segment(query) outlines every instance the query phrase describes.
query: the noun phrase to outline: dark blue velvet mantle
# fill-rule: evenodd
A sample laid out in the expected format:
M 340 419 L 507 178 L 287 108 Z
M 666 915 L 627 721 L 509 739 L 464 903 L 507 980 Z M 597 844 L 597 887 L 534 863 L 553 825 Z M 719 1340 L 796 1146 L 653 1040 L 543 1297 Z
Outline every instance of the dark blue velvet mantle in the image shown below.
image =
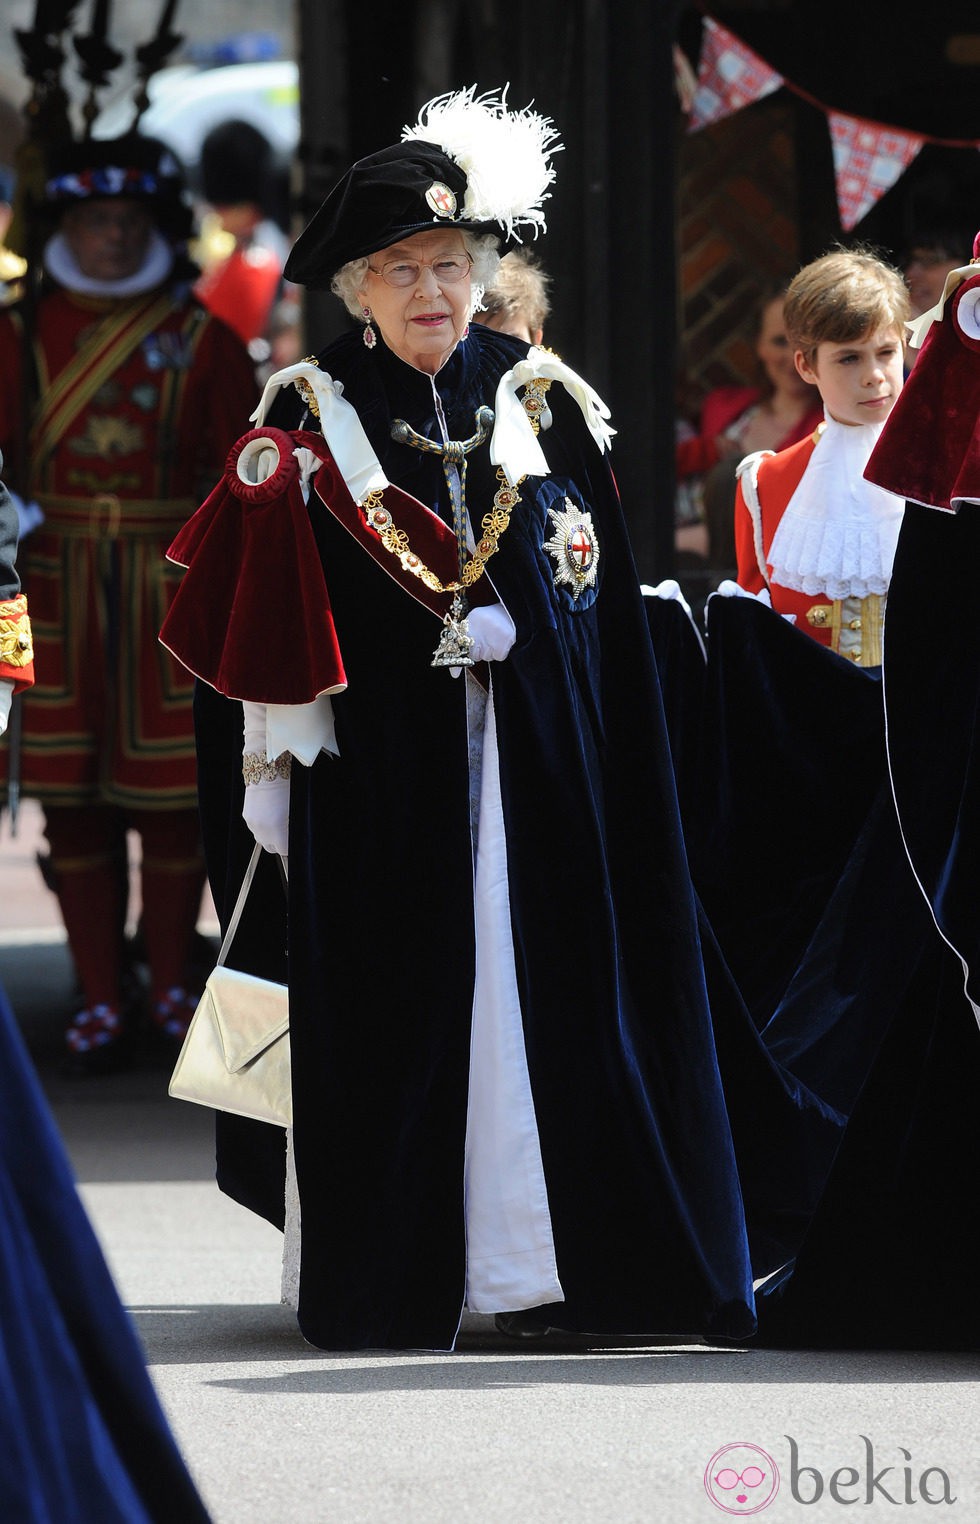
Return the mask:
M 746 1228 L 705 989 L 696 904 L 689 879 L 657 678 L 639 588 L 612 479 L 574 404 L 556 384 L 550 398 L 555 424 L 542 438 L 553 476 L 529 480 L 488 574 L 518 626 L 515 648 L 493 671 L 516 952 L 528 1057 L 565 1303 L 544 1310 L 543 1322 L 597 1334 L 748 1336 L 754 1325 Z M 296 1154 L 303 1217 L 300 1327 L 321 1347 L 452 1347 L 464 1296 L 463 1154 L 474 950 L 464 684 L 429 666 L 439 622 L 386 576 L 319 504 L 311 510 L 350 686 L 334 703 L 340 758 L 294 768 L 291 805 L 289 953 Z M 386 353 L 345 338 L 319 357 L 324 370 L 341 379 L 391 480 L 446 515 L 446 494 L 439 461 L 389 440 L 392 416 L 437 438 L 430 381 Z M 439 378 L 452 437 L 469 437 L 477 404 L 493 401 L 497 378 L 527 350 L 476 326 Z M 543 548 L 555 484 L 591 511 L 601 550 L 598 594 L 576 603 L 554 584 L 554 564 Z M 468 497 L 477 523 L 496 485 L 485 448 L 469 458 Z M 227 1132 L 218 1158 L 225 1180 L 242 1200 L 252 1191 L 240 1165 L 245 1134 Z M 294 428 L 302 418 L 286 406 L 269 421 Z

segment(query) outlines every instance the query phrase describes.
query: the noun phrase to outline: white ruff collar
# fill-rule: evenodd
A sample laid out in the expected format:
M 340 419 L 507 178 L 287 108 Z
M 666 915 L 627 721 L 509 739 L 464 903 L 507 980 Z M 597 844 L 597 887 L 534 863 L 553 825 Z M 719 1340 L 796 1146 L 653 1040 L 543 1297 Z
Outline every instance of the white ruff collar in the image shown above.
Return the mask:
M 143 294 L 162 284 L 170 273 L 174 263 L 174 251 L 159 231 L 152 229 L 145 257 L 139 269 L 132 275 L 116 281 L 99 280 L 83 275 L 65 236 L 57 232 L 47 243 L 43 252 L 43 262 L 47 273 L 63 287 L 78 295 L 116 299 Z
M 903 500 L 864 479 L 863 471 L 884 424 L 845 426 L 826 415 L 826 425 L 802 477 L 781 518 L 768 553 L 772 583 L 811 595 L 823 595 L 833 600 L 887 593 L 904 507 Z

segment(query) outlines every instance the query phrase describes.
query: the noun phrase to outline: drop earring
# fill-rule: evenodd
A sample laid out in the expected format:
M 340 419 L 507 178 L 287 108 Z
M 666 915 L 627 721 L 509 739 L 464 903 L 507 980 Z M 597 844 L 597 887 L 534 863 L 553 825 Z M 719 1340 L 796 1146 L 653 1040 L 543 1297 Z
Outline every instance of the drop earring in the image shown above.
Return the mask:
M 362 335 L 364 346 L 370 350 L 376 346 L 377 342 L 377 336 L 372 326 L 372 313 L 370 307 L 364 306 L 362 312 L 366 325 Z

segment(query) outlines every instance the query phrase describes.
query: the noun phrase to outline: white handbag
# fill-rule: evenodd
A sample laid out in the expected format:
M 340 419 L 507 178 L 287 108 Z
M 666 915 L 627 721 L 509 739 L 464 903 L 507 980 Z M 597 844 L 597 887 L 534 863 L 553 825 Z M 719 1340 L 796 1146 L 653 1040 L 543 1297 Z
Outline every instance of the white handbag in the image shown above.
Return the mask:
M 169 1084 L 170 1096 L 279 1126 L 291 1126 L 292 1113 L 287 986 L 224 967 L 263 848 L 256 845 L 215 964 L 187 1032 Z

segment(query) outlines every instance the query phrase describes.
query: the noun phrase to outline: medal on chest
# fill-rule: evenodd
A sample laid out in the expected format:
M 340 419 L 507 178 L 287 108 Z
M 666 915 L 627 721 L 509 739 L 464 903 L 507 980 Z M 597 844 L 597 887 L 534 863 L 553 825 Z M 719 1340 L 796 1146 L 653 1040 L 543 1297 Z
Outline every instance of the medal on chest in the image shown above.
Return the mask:
M 554 583 L 568 588 L 575 602 L 585 589 L 595 586 L 600 551 L 590 513 L 582 510 L 566 496 L 564 509 L 549 508 L 548 512 L 554 527 L 551 537 L 544 542 L 544 548 L 554 560 L 556 569 Z

